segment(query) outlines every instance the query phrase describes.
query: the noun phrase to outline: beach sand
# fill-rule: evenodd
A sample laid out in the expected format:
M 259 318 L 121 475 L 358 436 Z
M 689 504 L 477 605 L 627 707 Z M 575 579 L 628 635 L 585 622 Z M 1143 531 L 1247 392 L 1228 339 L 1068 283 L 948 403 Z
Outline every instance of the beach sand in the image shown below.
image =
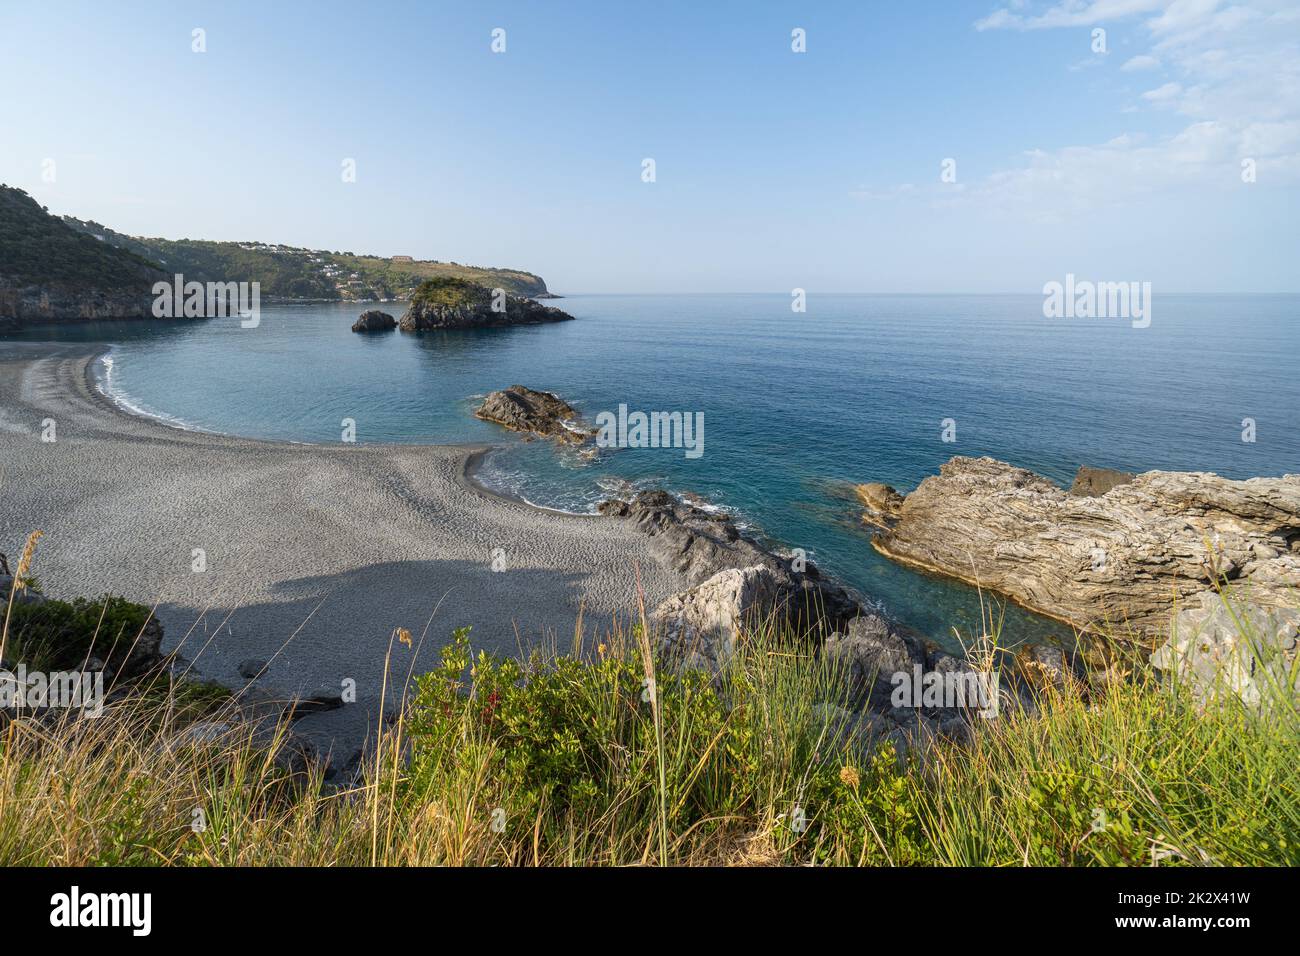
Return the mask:
M 319 747 L 338 737 L 335 760 L 378 715 L 385 653 L 394 627 L 408 627 L 417 643 L 428 628 L 414 671 L 430 669 L 454 628 L 470 624 L 473 646 L 510 654 L 546 641 L 570 648 L 580 606 L 589 643 L 612 619 L 635 609 L 637 565 L 649 607 L 686 583 L 650 558 L 644 538 L 618 521 L 548 512 L 480 489 L 467 476 L 483 446 L 315 445 L 265 442 L 177 429 L 121 411 L 90 384 L 87 370 L 102 350 L 98 345 L 0 343 L 0 550 L 15 558 L 30 530 L 42 530 L 33 572 L 51 597 L 94 596 L 108 591 L 155 607 L 165 630 L 164 649 L 189 657 L 199 675 L 238 687 L 240 660 L 272 659 L 263 682 L 280 692 L 310 694 L 355 680 L 358 703 L 298 722 Z M 414 651 L 396 644 L 389 681 L 404 682 Z M 42 442 L 43 421 L 53 419 L 57 441 Z M 206 554 L 206 571 L 193 571 L 194 548 Z M 493 571 L 493 549 L 501 549 L 505 571 Z

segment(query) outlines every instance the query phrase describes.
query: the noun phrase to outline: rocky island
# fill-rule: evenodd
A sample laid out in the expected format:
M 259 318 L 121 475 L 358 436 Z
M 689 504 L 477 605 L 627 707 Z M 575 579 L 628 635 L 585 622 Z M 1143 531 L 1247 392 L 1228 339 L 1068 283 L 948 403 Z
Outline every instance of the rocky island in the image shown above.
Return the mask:
M 573 316 L 557 308 L 544 306 L 528 298 L 512 295 L 503 289 L 493 289 L 459 278 L 435 278 L 423 282 L 412 296 L 409 308 L 399 321 L 402 332 L 416 332 L 497 327 L 555 322 L 573 320 Z
M 488 394 L 475 413 L 475 417 L 498 424 L 508 429 L 530 436 L 549 438 L 566 444 L 581 444 L 594 435 L 595 431 L 581 424 L 581 413 L 553 393 L 531 389 L 518 384 Z
M 352 325 L 351 330 L 355 333 L 366 333 L 390 331 L 397 327 L 397 322 L 391 314 L 378 310 L 368 310 L 361 314 L 357 321 Z

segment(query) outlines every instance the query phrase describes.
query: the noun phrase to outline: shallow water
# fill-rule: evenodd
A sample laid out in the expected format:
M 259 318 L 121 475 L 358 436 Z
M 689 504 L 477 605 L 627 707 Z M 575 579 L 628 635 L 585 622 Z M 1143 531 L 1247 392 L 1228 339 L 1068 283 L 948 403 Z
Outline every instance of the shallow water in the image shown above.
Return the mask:
M 494 442 L 504 447 L 489 457 L 479 479 L 539 504 L 582 512 L 628 485 L 697 493 L 788 547 L 800 547 L 828 571 L 862 590 L 901 620 L 951 647 L 953 628 L 968 636 L 979 625 L 979 598 L 971 589 L 899 567 L 873 552 L 848 495 L 848 484 L 878 479 L 908 490 L 953 454 L 993 455 L 1067 483 L 1080 463 L 1136 470 L 1155 468 L 1209 470 L 1237 478 L 1300 471 L 1300 296 L 1156 296 L 1150 328 L 1136 329 L 1126 320 L 1044 319 L 1040 296 L 812 296 L 801 315 L 784 295 L 571 296 L 555 303 L 580 321 L 477 332 L 356 336 L 348 327 L 365 305 L 325 304 L 263 307 L 260 327 L 244 330 L 234 318 L 187 324 L 100 324 L 58 329 L 58 338 L 113 342 L 104 385 L 122 403 L 177 424 L 247 436 L 302 441 L 340 441 L 344 419 L 354 419 L 358 442 Z M 704 413 L 704 454 L 693 460 L 680 448 L 617 450 L 590 461 L 545 442 L 527 442 L 471 416 L 478 396 L 515 382 L 557 392 L 589 416 L 618 409 Z M 1015 639 L 1062 632 L 1060 627 L 1011 607 L 1006 633 Z M 1241 441 L 1244 418 L 1255 419 L 1256 442 Z M 942 421 L 956 422 L 956 442 L 942 441 Z M 25 338 L 51 338 L 49 328 L 29 330 Z M 400 303 L 380 307 L 400 316 Z

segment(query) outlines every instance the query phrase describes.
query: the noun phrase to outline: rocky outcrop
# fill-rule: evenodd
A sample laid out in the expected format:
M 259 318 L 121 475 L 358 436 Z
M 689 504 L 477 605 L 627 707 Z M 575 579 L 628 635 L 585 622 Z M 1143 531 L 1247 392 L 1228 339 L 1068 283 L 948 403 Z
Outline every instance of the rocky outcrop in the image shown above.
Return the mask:
M 866 614 L 854 618 L 848 622 L 843 631 L 832 634 L 824 644 L 824 653 L 842 666 L 853 685 L 864 692 L 872 706 L 879 708 L 888 706 L 893 684 L 891 678 L 895 673 L 909 673 L 914 666 L 926 666 L 926 652 L 920 642 L 895 630 L 888 621 L 876 614 Z
M 573 316 L 557 308 L 544 306 L 530 299 L 519 297 L 463 280 L 451 279 L 437 279 L 424 282 L 413 295 L 410 306 L 399 322 L 402 332 L 417 332 L 482 328 L 545 323 L 572 320 Z
M 367 310 L 361 314 L 357 321 L 352 325 L 351 330 L 355 333 L 366 333 L 390 331 L 397 327 L 397 323 L 392 315 L 378 310 Z
M 518 384 L 488 394 L 474 414 L 478 418 L 495 423 L 514 431 L 573 444 L 581 444 L 594 435 L 594 431 L 582 425 L 580 413 L 553 393 L 535 390 Z
M 1297 645 L 1300 638 L 1300 607 L 1274 608 L 1235 603 L 1215 593 L 1202 593 L 1177 612 L 1170 638 L 1153 653 L 1149 661 L 1172 682 L 1186 687 L 1200 704 L 1237 700 L 1251 708 L 1284 700 L 1289 695 L 1300 695 L 1300 669 L 1297 665 Z
M 854 485 L 855 494 L 864 507 L 863 521 L 874 526 L 887 529 L 897 517 L 905 497 L 890 485 L 876 482 Z
M 735 620 L 756 607 L 775 613 L 800 631 L 838 628 L 863 611 L 859 598 L 840 585 L 822 576 L 814 564 L 797 552 L 786 556 L 741 533 L 730 516 L 676 500 L 665 491 L 646 491 L 628 500 L 611 499 L 600 504 L 599 513 L 628 521 L 649 537 L 649 552 L 664 565 L 682 574 L 693 589 L 713 579 L 712 587 L 693 600 L 711 599 L 720 589 L 752 598 L 744 600 L 729 619 Z M 715 576 L 728 571 L 743 571 L 744 588 L 736 592 L 734 575 L 719 581 Z M 679 595 L 662 604 L 670 605 Z
M 730 568 L 719 572 L 697 586 L 670 596 L 653 611 L 650 619 L 658 634 L 662 650 L 687 667 L 717 671 L 731 658 L 742 629 L 759 621 L 778 606 L 782 597 L 782 584 L 770 568 L 758 565 L 744 568 Z
M 62 284 L 32 285 L 23 286 L 7 285 L 0 278 L 0 326 L 13 330 L 27 323 L 153 318 L 153 298 L 148 282 L 142 280 L 139 290 L 81 288 Z
M 1073 495 L 1094 497 L 1104 495 L 1116 486 L 1131 483 L 1136 475 L 1132 473 L 1084 465 L 1079 467 L 1069 492 Z
M 874 539 L 875 546 L 887 556 L 1006 594 L 1030 608 L 1087 629 L 1162 637 L 1167 634 L 1176 600 L 1181 606 L 1224 583 L 1253 604 L 1265 607 L 1295 607 L 1294 589 L 1300 582 L 1300 476 L 1233 481 L 1208 473 L 1146 472 L 1096 498 L 1071 494 L 1041 476 L 993 459 L 954 457 L 906 497 L 891 528 Z

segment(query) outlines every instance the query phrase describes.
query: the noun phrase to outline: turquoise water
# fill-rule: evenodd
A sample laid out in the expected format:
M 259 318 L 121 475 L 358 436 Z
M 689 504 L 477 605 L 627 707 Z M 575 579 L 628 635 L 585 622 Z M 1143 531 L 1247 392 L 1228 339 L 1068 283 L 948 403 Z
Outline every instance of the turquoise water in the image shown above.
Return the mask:
M 1156 296 L 1150 328 L 1134 329 L 1126 320 L 1044 319 L 1040 296 L 811 296 L 806 314 L 794 314 L 785 295 L 599 296 L 571 296 L 557 303 L 580 321 L 486 332 L 361 336 L 349 332 L 359 305 L 266 306 L 257 329 L 241 329 L 237 320 L 82 327 L 59 335 L 113 341 L 105 386 L 122 402 L 187 426 L 255 437 L 320 442 L 339 441 L 344 418 L 355 419 L 358 442 L 497 442 L 481 477 L 486 483 L 543 505 L 584 512 L 617 488 L 661 486 L 702 496 L 780 543 L 805 549 L 814 560 L 929 636 L 950 645 L 953 627 L 970 634 L 979 620 L 979 600 L 971 589 L 897 567 L 871 550 L 846 486 L 878 479 L 908 490 L 953 454 L 993 455 L 1067 483 L 1080 463 L 1136 470 L 1156 468 L 1212 470 L 1235 478 L 1300 471 L 1300 296 Z M 689 460 L 681 449 L 623 449 L 589 461 L 544 442 L 527 442 L 471 416 L 477 397 L 513 382 L 557 392 L 593 418 L 601 410 L 704 412 L 704 455 Z M 1017 638 L 1059 631 L 1058 627 L 1011 608 L 1009 629 Z M 955 419 L 957 442 L 941 441 L 942 420 Z M 1257 441 L 1242 442 L 1242 419 L 1256 421 Z

